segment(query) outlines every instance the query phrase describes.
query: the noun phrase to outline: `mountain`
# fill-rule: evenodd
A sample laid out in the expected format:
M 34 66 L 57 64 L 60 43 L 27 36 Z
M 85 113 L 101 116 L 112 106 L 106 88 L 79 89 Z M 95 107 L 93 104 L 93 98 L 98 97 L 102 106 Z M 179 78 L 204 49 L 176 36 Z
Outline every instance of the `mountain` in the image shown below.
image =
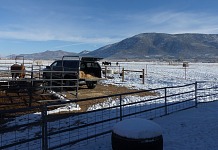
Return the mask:
M 49 59 L 59 59 L 63 57 L 65 55 L 72 55 L 70 56 L 79 55 L 76 53 L 68 52 L 61 50 L 53 51 L 47 50 L 47 51 L 39 53 L 27 54 L 20 54 L 17 56 L 24 56 L 25 60 L 26 58 L 29 59 L 46 59 L 44 60 Z M 13 58 L 15 57 L 11 55 L 9 56 L 7 57 L 9 58 Z
M 102 47 L 96 50 L 89 53 L 88 55 L 92 56 L 105 58 L 110 59 L 148 59 L 161 58 L 182 59 L 214 59 L 218 58 L 218 34 L 189 34 L 191 33 L 183 34 L 176 34 L 154 33 L 142 33 L 113 44 Z
M 113 44 L 107 45 L 98 49 L 93 51 L 89 51 L 85 50 L 79 53 L 66 52 L 61 50 L 53 51 L 46 51 L 41 53 L 27 54 L 19 54 L 29 59 L 59 59 L 63 57 L 61 56 L 68 55 L 91 56 L 103 58 L 108 59 L 141 60 L 166 60 L 170 59 L 179 60 L 187 60 L 203 61 L 201 60 L 208 61 L 214 61 L 218 62 L 218 34 L 193 34 L 189 33 L 181 34 L 176 34 L 154 33 L 142 33 Z M 12 55 L 7 57 L 12 58 Z
M 15 58 L 17 56 L 24 56 L 25 59 L 36 59 L 34 60 L 41 59 L 47 60 L 49 59 L 53 60 L 56 59 L 60 59 L 64 56 L 81 56 L 86 55 L 91 51 L 86 50 L 79 52 L 81 53 L 68 52 L 61 50 L 52 51 L 50 50 L 46 50 L 48 51 L 38 53 L 28 54 L 23 54 L 15 55 L 15 54 L 7 56 L 7 58 Z

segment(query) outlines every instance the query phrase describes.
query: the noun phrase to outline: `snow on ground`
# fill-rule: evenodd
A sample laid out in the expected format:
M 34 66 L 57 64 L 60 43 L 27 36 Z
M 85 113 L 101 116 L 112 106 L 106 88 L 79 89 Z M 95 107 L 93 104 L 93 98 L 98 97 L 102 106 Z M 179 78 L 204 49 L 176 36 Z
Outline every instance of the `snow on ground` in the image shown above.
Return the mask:
M 160 118 L 154 119 L 153 121 L 160 125 L 163 131 L 164 145 L 164 150 L 208 150 L 216 150 L 218 146 L 216 139 L 218 139 L 218 116 L 217 118 L 218 110 L 218 102 L 209 103 L 198 105 L 198 108 L 194 108 L 187 110 L 179 112 Z M 139 73 L 126 72 L 125 77 L 125 82 L 122 82 L 118 74 L 111 75 L 115 79 L 104 80 L 103 83 L 108 84 L 113 84 L 119 86 L 125 86 L 130 88 L 147 89 L 151 89 L 170 86 L 182 85 L 195 82 L 196 81 L 218 81 L 218 64 L 198 63 L 193 63 L 189 65 L 186 69 L 182 67 L 182 64 L 172 65 L 165 64 L 161 63 L 143 63 L 121 63 L 122 68 L 124 66 L 126 70 L 136 70 L 147 69 L 147 75 L 145 81 L 145 85 L 141 84 L 142 82 L 139 77 Z M 75 149 L 86 150 L 88 149 L 93 150 L 112 150 L 110 136 L 103 139 L 99 140 L 84 147 L 74 147 Z M 121 68 L 113 68 L 115 72 L 120 72 Z
M 161 118 L 154 119 L 153 121 L 161 126 L 163 135 L 164 145 L 164 150 L 217 150 L 218 145 L 217 141 L 218 137 L 218 116 L 217 118 L 218 110 L 218 101 L 199 105 L 199 108 L 194 108 L 187 110 L 182 111 L 165 116 Z M 103 139 L 89 144 L 83 147 L 74 147 L 74 149 L 87 150 L 112 150 L 110 136 Z
M 212 102 L 205 104 L 199 105 L 199 107 L 184 111 L 179 112 L 162 118 L 155 119 L 154 121 L 160 125 L 163 129 L 164 143 L 164 149 L 167 150 L 216 150 L 218 146 L 217 140 L 218 138 L 218 119 L 217 115 L 218 111 L 218 102 Z
M 132 88 L 145 89 L 153 89 L 163 87 L 179 85 L 183 85 L 188 83 L 192 83 L 196 81 L 218 81 L 218 64 L 216 63 L 191 63 L 190 62 L 189 67 L 184 68 L 181 64 L 170 65 L 167 63 L 137 62 L 138 63 L 130 62 L 121 63 L 120 64 L 120 68 L 118 67 L 114 68 L 112 67 L 110 68 L 114 70 L 114 72 L 121 72 L 122 68 L 126 70 L 133 70 L 142 71 L 142 69 L 145 69 L 145 73 L 148 73 L 145 77 L 145 85 L 141 84 L 143 80 L 139 78 L 140 73 L 129 72 L 125 72 L 125 79 L 123 83 L 121 79 L 119 76 L 119 74 L 111 75 L 115 78 L 112 80 L 107 80 L 103 81 L 104 83 L 117 85 L 120 86 L 124 86 Z
M 116 74 L 110 74 L 110 79 L 101 81 L 105 84 L 113 84 L 119 86 L 125 86 L 129 88 L 140 89 L 152 89 L 171 86 L 182 85 L 195 82 L 196 81 L 218 81 L 218 64 L 214 63 L 211 64 L 207 63 L 191 63 L 186 69 L 182 67 L 182 64 L 178 64 L 170 65 L 168 63 L 140 62 L 119 62 L 120 67 L 108 67 L 108 69 L 112 69 Z M 191 150 L 195 149 L 202 150 L 208 149 L 213 150 L 217 149 L 218 145 L 215 139 L 218 139 L 218 119 L 216 116 L 218 112 L 218 102 L 213 102 L 211 103 L 202 104 L 197 108 L 195 108 L 179 112 L 160 118 L 154 119 L 153 121 L 159 124 L 163 128 L 164 146 L 164 150 Z M 79 147 L 73 146 L 72 150 L 73 149 L 88 150 L 112 150 L 111 146 L 110 135 L 104 138 L 88 144 L 87 146 Z M 125 72 L 125 78 L 123 83 L 122 79 L 119 75 L 123 67 L 127 70 L 140 70 L 145 69 L 147 74 L 145 80 L 145 84 L 142 84 L 142 80 L 143 79 L 139 78 L 140 73 L 132 72 Z M 125 101 L 136 99 L 139 97 L 131 97 Z M 89 110 L 101 108 L 100 107 L 90 107 Z M 69 107 L 73 107 L 79 109 L 79 106 L 73 105 Z M 53 110 L 61 112 L 61 107 L 59 110 Z M 65 107 L 63 110 L 67 109 L 68 107 Z M 48 112 L 52 114 L 52 111 Z M 33 117 L 37 117 L 34 114 Z

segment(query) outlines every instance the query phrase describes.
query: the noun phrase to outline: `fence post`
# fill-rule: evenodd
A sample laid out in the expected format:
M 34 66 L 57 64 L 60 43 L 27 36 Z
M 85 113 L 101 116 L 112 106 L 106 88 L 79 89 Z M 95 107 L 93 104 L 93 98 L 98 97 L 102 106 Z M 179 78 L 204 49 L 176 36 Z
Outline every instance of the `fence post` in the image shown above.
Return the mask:
M 120 73 L 120 64 L 119 66 L 119 75 Z
M 32 92 L 33 94 L 33 82 L 31 78 L 31 81 L 28 86 L 27 89 L 28 87 L 27 92 L 28 90 L 29 100 L 29 107 L 31 107 L 32 103 L 33 96 Z
M 120 121 L 122 121 L 122 95 L 120 95 Z
M 164 91 L 165 95 L 164 93 L 165 102 L 164 100 L 165 104 L 165 115 L 169 114 L 168 113 L 167 108 L 167 88 L 165 86 Z
M 52 90 L 53 86 L 52 88 L 52 83 L 53 77 L 51 76 L 53 76 L 52 72 L 54 71 L 49 71 L 50 79 L 49 83 L 50 87 L 50 90 Z M 53 65 L 52 68 L 51 70 L 53 70 Z
M 107 66 L 105 66 L 105 78 L 107 78 Z
M 124 82 L 124 68 L 122 68 L 122 82 Z
M 42 150 L 47 150 L 48 148 L 48 142 L 47 139 L 48 141 L 47 134 L 47 119 L 46 121 L 47 117 L 47 109 L 46 105 L 43 105 L 41 108 L 42 122 Z
M 142 75 L 143 81 L 142 81 L 144 85 L 145 83 L 145 71 L 146 70 L 142 69 L 142 73 L 144 73 Z
M 33 75 L 33 66 L 32 64 L 31 71 L 31 80 L 29 86 L 28 84 L 29 88 L 28 86 L 29 90 L 28 88 L 29 100 L 29 107 L 31 107 L 32 103 L 33 96 L 32 95 L 34 86 Z
M 195 106 L 196 108 L 198 104 L 197 97 L 197 80 L 195 83 Z

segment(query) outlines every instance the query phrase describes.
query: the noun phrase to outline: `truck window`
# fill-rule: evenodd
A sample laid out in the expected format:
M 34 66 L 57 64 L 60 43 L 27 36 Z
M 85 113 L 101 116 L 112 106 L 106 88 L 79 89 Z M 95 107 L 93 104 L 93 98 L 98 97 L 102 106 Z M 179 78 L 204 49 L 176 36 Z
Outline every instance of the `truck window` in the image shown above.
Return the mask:
M 79 61 L 64 61 L 64 67 L 71 68 L 79 68 Z
M 88 68 L 92 67 L 92 63 L 87 63 L 87 68 Z
M 85 69 L 86 67 L 87 66 L 83 63 L 81 63 L 80 66 L 81 69 Z
M 98 63 L 87 63 L 87 68 L 99 68 L 99 67 Z
M 61 61 L 56 61 L 50 66 L 53 67 L 61 67 L 62 65 Z

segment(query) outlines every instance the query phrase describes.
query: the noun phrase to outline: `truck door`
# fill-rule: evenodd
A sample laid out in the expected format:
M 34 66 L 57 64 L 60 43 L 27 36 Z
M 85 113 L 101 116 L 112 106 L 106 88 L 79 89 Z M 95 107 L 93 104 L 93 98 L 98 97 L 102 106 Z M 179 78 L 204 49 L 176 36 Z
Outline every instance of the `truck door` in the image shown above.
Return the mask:
M 56 79 L 61 78 L 62 74 L 61 70 L 62 72 L 62 61 L 55 61 L 55 62 L 51 64 L 52 78 Z

